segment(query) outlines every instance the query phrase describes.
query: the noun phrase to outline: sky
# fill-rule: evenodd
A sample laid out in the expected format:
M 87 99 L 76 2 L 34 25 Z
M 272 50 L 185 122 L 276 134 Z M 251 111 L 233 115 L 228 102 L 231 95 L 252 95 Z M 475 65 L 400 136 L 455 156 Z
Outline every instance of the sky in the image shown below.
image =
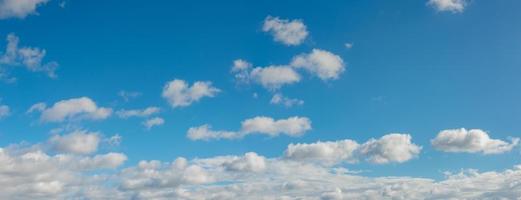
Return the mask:
M 521 24 L 520 1 L 453 0 L 387 1 L 271 1 L 158 1 L 0 0 L 0 181 L 0 198 L 16 199 L 514 199 L 521 196 L 521 158 L 519 146 L 521 103 Z

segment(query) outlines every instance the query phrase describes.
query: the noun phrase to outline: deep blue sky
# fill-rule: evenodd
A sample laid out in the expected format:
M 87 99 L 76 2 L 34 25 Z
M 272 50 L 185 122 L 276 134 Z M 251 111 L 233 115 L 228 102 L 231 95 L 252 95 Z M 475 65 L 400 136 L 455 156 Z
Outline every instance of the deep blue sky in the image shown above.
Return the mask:
M 102 121 L 82 122 L 82 128 L 103 133 L 108 136 L 118 133 L 124 138 L 117 150 L 128 154 L 130 166 L 143 159 L 171 160 L 181 155 L 190 158 L 243 153 L 251 151 L 270 157 L 279 156 L 289 143 L 352 139 L 362 142 L 393 132 L 412 134 L 414 143 L 424 147 L 419 158 L 402 164 L 378 165 L 361 163 L 346 166 L 351 169 L 369 170 L 368 175 L 400 175 L 440 178 L 441 171 L 468 168 L 495 170 L 507 168 L 520 162 L 519 149 L 501 155 L 449 154 L 434 151 L 429 142 L 440 130 L 458 128 L 478 128 L 488 131 L 491 137 L 506 140 L 511 136 L 520 136 L 521 104 L 521 24 L 520 1 L 513 0 L 493 1 L 472 1 L 462 13 L 438 12 L 421 1 L 282 1 L 146 1 L 71 1 L 62 9 L 55 0 L 38 9 L 39 14 L 20 19 L 0 20 L 0 51 L 4 51 L 6 34 L 13 33 L 19 36 L 22 44 L 47 49 L 46 59 L 59 62 L 58 79 L 50 79 L 42 73 L 30 73 L 20 68 L 12 71 L 12 75 L 17 77 L 17 83 L 0 83 L 0 102 L 10 106 L 13 115 L 0 121 L 0 146 L 24 141 L 36 142 L 48 139 L 51 130 L 65 125 L 38 123 L 38 116 L 24 113 L 36 102 L 52 103 L 65 99 L 88 96 L 101 106 L 111 107 L 116 110 L 160 106 L 166 123 L 147 131 L 141 125 L 141 119 L 122 120 L 114 117 Z M 340 55 L 347 64 L 346 70 L 339 79 L 325 82 L 317 78 L 304 76 L 304 81 L 281 89 L 285 95 L 305 100 L 305 105 L 288 108 L 268 104 L 272 93 L 256 85 L 238 87 L 230 73 L 233 60 L 241 58 L 260 66 L 288 63 L 294 55 L 310 51 L 314 48 L 320 48 Z M 251 136 L 238 141 L 191 141 L 185 137 L 187 128 L 208 123 L 217 129 L 238 130 L 241 121 L 255 116 L 268 116 L 279 119 L 294 116 L 306 116 L 312 120 L 313 130 L 300 137 L 277 137 Z M 160 95 L 164 84 L 176 78 L 188 81 L 210 81 L 222 91 L 214 98 L 202 100 L 188 107 L 172 109 Z M 270 35 L 262 31 L 263 20 L 269 15 L 289 19 L 302 19 L 311 34 L 302 45 L 289 47 L 274 41 Z M 125 103 L 117 94 L 121 90 L 142 92 L 142 96 Z M 346 42 L 355 44 L 351 50 L 344 47 Z M 251 96 L 258 92 L 257 100 Z

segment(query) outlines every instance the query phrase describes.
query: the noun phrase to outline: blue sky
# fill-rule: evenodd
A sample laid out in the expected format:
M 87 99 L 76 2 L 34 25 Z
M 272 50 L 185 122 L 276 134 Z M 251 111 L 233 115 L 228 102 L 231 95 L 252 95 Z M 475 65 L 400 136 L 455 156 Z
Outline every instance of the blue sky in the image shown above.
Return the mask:
M 45 49 L 43 59 L 32 69 L 20 50 L 15 60 L 0 62 L 0 73 L 6 72 L 0 83 L 0 105 L 7 106 L 9 111 L 3 116 L 0 108 L 0 145 L 9 150 L 21 143 L 24 149 L 44 148 L 49 156 L 76 153 L 60 151 L 49 138 L 62 137 L 77 132 L 95 135 L 101 141 L 96 143 L 98 153 L 118 152 L 125 155 L 125 162 L 109 173 L 122 169 L 134 167 L 144 160 L 169 162 L 181 156 L 195 163 L 198 159 L 253 152 L 268 159 L 288 159 L 287 149 L 289 144 L 316 144 L 320 141 L 339 141 L 348 139 L 358 142 L 361 146 L 372 138 L 378 139 L 393 133 L 410 136 L 403 149 L 396 150 L 399 154 L 383 163 L 371 161 L 376 156 L 388 156 L 394 152 L 378 145 L 363 154 L 359 148 L 354 159 L 358 162 L 350 162 L 344 158 L 325 169 L 340 167 L 361 172 L 360 177 L 388 177 L 397 176 L 426 178 L 442 181 L 446 179 L 445 171 L 458 172 L 463 169 L 500 172 L 521 162 L 520 151 L 515 138 L 520 135 L 521 97 L 521 81 L 518 77 L 521 65 L 521 15 L 518 11 L 521 2 L 513 0 L 496 1 L 474 0 L 384 1 L 267 1 L 258 2 L 244 1 L 63 1 L 52 0 L 20 1 L 21 10 L 11 11 L 14 0 L 0 0 L 0 58 L 7 55 L 8 34 L 19 39 L 18 50 L 31 46 L 40 56 Z M 293 134 L 286 129 L 286 121 L 269 125 L 262 124 L 250 131 L 241 122 L 263 116 L 278 121 L 296 117 L 309 120 L 309 128 L 302 127 Z M 187 136 L 190 128 L 200 127 L 207 124 L 215 131 L 226 131 L 241 135 L 233 139 L 194 139 Z M 81 97 L 88 99 L 70 109 L 81 109 L 76 113 L 68 112 L 67 116 L 54 122 L 47 120 L 45 114 L 54 115 L 56 103 Z M 255 74 L 270 67 L 287 69 L 298 74 L 298 81 L 283 84 L 274 88 L 262 84 L 262 80 L 286 79 L 287 73 Z M 123 111 L 134 110 L 138 112 L 150 107 L 158 108 L 160 112 L 122 118 Z M 181 91 L 171 88 L 174 94 L 166 97 L 167 85 L 174 80 L 183 80 L 187 85 Z M 103 117 L 79 107 L 93 104 L 99 109 L 107 109 L 111 112 Z M 294 100 L 287 106 L 270 102 L 275 94 Z M 321 162 L 332 157 L 308 150 L 309 159 Z M 196 81 L 203 84 L 204 94 L 189 93 Z M 53 62 L 59 63 L 53 78 L 44 67 Z M 29 108 L 38 103 L 45 103 L 46 107 L 28 114 Z M 236 60 L 244 61 L 246 69 L 232 70 Z M 148 128 L 142 124 L 151 119 L 162 120 L 155 126 Z M 284 28 L 266 29 L 266 24 L 271 20 Z M 108 142 L 115 135 L 121 136 L 120 144 L 115 145 Z M 285 30 L 297 35 L 277 37 L 277 33 Z M 184 98 L 186 105 L 177 106 L 172 102 Z M 299 56 L 306 62 L 300 65 L 292 63 Z M 320 69 L 334 75 L 321 78 Z M 238 73 L 245 73 L 246 80 L 236 80 Z M 80 156 L 93 157 L 98 154 L 90 152 Z M 121 93 L 132 94 L 126 100 Z M 438 147 L 434 143 L 435 138 L 440 140 Z M 325 54 L 313 54 L 316 49 Z

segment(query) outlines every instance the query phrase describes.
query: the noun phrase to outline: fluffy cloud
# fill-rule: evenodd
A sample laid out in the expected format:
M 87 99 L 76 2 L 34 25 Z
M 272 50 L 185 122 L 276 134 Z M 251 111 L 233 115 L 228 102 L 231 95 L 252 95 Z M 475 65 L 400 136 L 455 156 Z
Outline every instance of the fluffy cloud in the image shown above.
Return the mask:
M 88 156 L 73 154 L 50 154 L 34 146 L 27 148 L 15 144 L 5 148 L 0 148 L 0 199 L 7 199 L 195 199 L 414 199 L 515 199 L 521 195 L 521 165 L 502 171 L 481 172 L 470 169 L 456 173 L 445 173 L 446 178 L 438 181 L 432 179 L 408 177 L 368 177 L 349 173 L 348 169 L 324 165 L 308 160 L 295 160 L 284 157 L 267 158 L 251 151 L 239 156 L 220 156 L 205 158 L 188 159 L 180 157 L 171 162 L 151 161 L 143 160 L 136 165 L 121 169 L 117 169 L 127 158 L 124 154 L 118 153 L 99 154 Z M 309 146 L 307 152 L 301 152 L 299 157 L 310 158 L 338 157 L 332 160 L 343 159 L 354 156 L 346 154 L 353 148 L 357 149 L 366 144 L 376 144 L 370 141 L 360 145 L 350 139 L 339 142 L 312 143 L 321 145 Z M 403 140 L 406 136 L 388 136 L 374 141 L 391 140 Z M 397 148 L 401 148 L 401 142 L 397 142 Z
M 341 73 L 345 70 L 343 60 L 339 56 L 327 51 L 322 50 L 318 49 L 313 49 L 311 53 L 307 54 L 302 54 L 297 56 L 293 58 L 293 60 L 290 65 L 296 68 L 302 68 L 324 80 L 337 79 Z
M 10 108 L 6 105 L 0 105 L 0 119 L 4 118 L 10 115 Z
M 446 11 L 454 13 L 458 13 L 463 12 L 467 4 L 467 1 L 465 0 L 429 0 L 427 4 L 431 6 L 436 9 L 436 10 L 441 12 Z
M 24 18 L 29 15 L 32 14 L 36 13 L 36 8 L 48 2 L 50 0 L 0 0 L 0 19 L 12 18 Z
M 290 144 L 285 152 L 285 156 L 287 159 L 299 161 L 311 161 L 331 165 L 343 162 L 352 163 L 358 162 L 360 160 L 365 160 L 369 162 L 378 164 L 393 163 L 391 162 L 400 163 L 405 162 L 418 156 L 422 148 L 411 142 L 411 136 L 407 134 L 389 134 L 377 139 L 371 139 L 363 144 L 359 144 L 355 141 L 351 140 L 344 140 L 329 142 L 320 142 L 308 144 Z
M 264 87 L 273 90 L 278 89 L 284 85 L 296 83 L 300 81 L 300 76 L 295 70 L 290 67 L 286 66 L 270 66 L 266 67 L 257 67 L 253 69 L 250 73 L 250 79 L 260 84 Z
M 307 30 L 306 25 L 300 20 L 292 20 L 282 19 L 275 17 L 268 16 L 264 21 L 263 30 L 265 32 L 270 32 L 273 36 L 275 41 L 281 42 L 286 45 L 293 46 L 301 44 L 309 34 Z
M 61 153 L 84 154 L 89 154 L 97 151 L 98 145 L 100 141 L 99 133 L 91 133 L 84 131 L 76 131 L 69 134 L 61 136 L 62 135 L 56 135 L 50 138 L 49 143 L 53 149 Z
M 45 104 L 41 103 L 36 104 L 31 107 L 28 112 L 40 111 L 41 113 L 40 120 L 44 122 L 62 122 L 66 120 L 81 120 L 85 119 L 96 120 L 104 119 L 110 116 L 112 112 L 112 109 L 103 107 L 98 107 L 94 101 L 87 97 L 81 97 L 61 101 L 57 102 L 51 107 L 47 108 Z
M 156 114 L 160 112 L 160 108 L 158 107 L 148 107 L 144 109 L 143 109 L 121 110 L 117 111 L 116 113 L 119 117 L 123 118 L 136 117 L 147 117 Z
M 274 94 L 270 102 L 272 104 L 278 105 L 282 105 L 286 107 L 291 107 L 297 105 L 303 105 L 304 103 L 304 101 L 299 99 L 295 99 L 289 98 L 285 96 L 280 93 L 275 93 L 277 94 Z
M 148 129 L 150 129 L 155 126 L 159 126 L 164 124 L 165 120 L 162 118 L 158 117 L 154 117 L 154 118 L 149 119 L 143 122 L 143 125 Z
M 53 61 L 48 63 L 43 63 L 43 60 L 46 55 L 46 50 L 38 48 L 30 47 L 19 47 L 19 38 L 13 34 L 9 34 L 7 37 L 7 42 L 6 50 L 3 55 L 0 55 L 0 68 L 2 65 L 13 66 L 23 66 L 30 71 L 35 72 L 45 72 L 48 76 L 53 78 L 56 77 L 55 71 L 58 66 L 58 63 Z M 3 72 L 4 75 L 8 72 Z
M 295 137 L 300 136 L 311 129 L 311 121 L 305 117 L 291 117 L 287 119 L 274 120 L 273 118 L 265 117 L 254 117 L 256 118 L 247 119 L 242 122 L 240 131 L 213 131 L 209 125 L 205 125 L 190 128 L 187 132 L 187 137 L 192 140 L 205 140 L 228 139 L 237 139 L 252 134 L 262 134 L 274 137 L 282 134 Z
M 213 87 L 211 82 L 204 82 L 198 81 L 194 83 L 191 87 L 183 80 L 176 79 L 169 82 L 164 86 L 163 90 L 162 95 L 170 104 L 174 108 L 179 107 L 183 107 L 188 106 L 204 97 L 214 97 L 220 90 L 217 88 Z
M 448 152 L 462 152 L 471 153 L 494 154 L 498 154 L 507 152 L 512 150 L 519 142 L 519 138 L 513 138 L 510 143 L 497 139 L 491 139 L 488 134 L 484 131 L 479 129 L 475 129 L 467 130 L 463 128 L 461 129 L 442 130 L 431 142 L 433 146 L 437 149 L 441 151 Z

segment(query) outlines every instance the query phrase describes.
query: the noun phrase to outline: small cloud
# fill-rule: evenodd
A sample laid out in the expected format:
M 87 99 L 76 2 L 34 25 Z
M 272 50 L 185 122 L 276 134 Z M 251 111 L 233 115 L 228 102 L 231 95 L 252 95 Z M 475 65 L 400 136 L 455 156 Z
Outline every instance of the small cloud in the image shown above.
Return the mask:
M 345 43 L 345 47 L 348 49 L 351 49 L 352 48 L 354 44 L 352 43 Z
M 439 12 L 446 12 L 459 13 L 463 12 L 468 3 L 467 4 L 467 0 L 429 0 L 427 4 L 435 9 Z
M 297 19 L 295 20 L 281 19 L 277 17 L 268 16 L 264 21 L 263 30 L 265 32 L 269 32 L 274 38 L 274 40 L 282 43 L 289 46 L 295 46 L 301 44 L 309 34 L 306 26 L 301 20 Z
M 156 118 L 149 119 L 144 122 L 143 121 L 143 125 L 147 128 L 145 129 L 149 130 L 153 127 L 163 125 L 165 121 L 164 119 L 159 117 L 154 117 Z

